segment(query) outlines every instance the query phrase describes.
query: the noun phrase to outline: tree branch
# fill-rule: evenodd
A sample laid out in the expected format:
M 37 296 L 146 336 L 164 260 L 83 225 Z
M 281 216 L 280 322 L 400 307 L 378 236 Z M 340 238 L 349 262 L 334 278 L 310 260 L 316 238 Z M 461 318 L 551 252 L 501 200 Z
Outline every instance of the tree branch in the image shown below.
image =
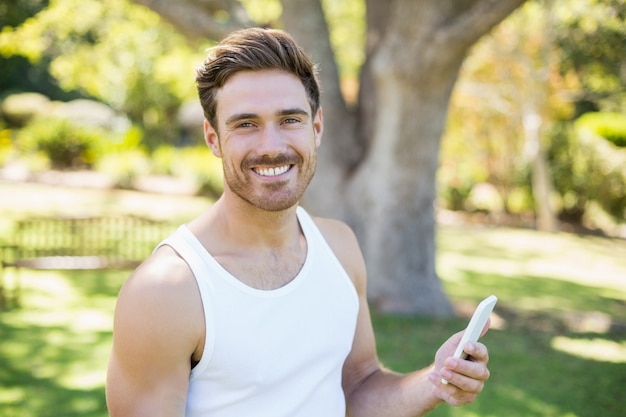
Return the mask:
M 445 26 L 441 27 L 437 34 L 437 42 L 446 45 L 463 45 L 466 47 L 473 44 L 527 0 L 478 0 L 470 7 Z
M 258 25 L 248 15 L 244 7 L 238 0 L 179 0 L 175 1 L 167 0 L 132 0 L 138 4 L 144 5 L 160 15 L 178 29 L 183 35 L 192 40 L 207 38 L 219 40 L 231 32 L 238 29 Z

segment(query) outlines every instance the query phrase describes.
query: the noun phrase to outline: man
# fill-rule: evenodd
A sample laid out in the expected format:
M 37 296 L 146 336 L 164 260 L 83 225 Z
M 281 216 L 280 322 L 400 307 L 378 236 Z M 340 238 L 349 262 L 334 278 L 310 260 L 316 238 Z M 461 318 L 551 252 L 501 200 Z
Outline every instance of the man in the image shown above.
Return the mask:
M 419 416 L 445 402 L 458 406 L 473 401 L 489 377 L 487 348 L 479 343 L 467 344 L 468 361 L 451 357 L 462 334 L 453 335 L 438 351 L 432 366 L 403 376 L 380 367 L 366 297 L 366 270 L 354 233 L 343 222 L 311 217 L 298 204 L 313 175 L 323 129 L 323 119 L 314 64 L 284 31 L 248 29 L 233 33 L 214 49 L 197 72 L 197 85 L 205 116 L 205 139 L 212 152 L 223 160 L 224 193 L 213 206 L 165 240 L 125 283 L 119 295 L 114 324 L 114 340 L 107 380 L 107 402 L 112 417 L 148 416 L 229 417 L 266 416 L 270 417 Z

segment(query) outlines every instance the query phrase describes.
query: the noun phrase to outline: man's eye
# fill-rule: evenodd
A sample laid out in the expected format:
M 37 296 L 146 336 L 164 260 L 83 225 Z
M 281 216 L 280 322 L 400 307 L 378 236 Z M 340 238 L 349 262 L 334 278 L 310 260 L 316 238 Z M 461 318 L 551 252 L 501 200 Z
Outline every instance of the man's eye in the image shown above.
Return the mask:
M 297 118 L 286 118 L 283 122 L 283 123 L 288 124 L 298 123 L 301 121 Z
M 253 124 L 250 122 L 242 122 L 235 127 L 240 128 L 246 128 L 253 127 Z

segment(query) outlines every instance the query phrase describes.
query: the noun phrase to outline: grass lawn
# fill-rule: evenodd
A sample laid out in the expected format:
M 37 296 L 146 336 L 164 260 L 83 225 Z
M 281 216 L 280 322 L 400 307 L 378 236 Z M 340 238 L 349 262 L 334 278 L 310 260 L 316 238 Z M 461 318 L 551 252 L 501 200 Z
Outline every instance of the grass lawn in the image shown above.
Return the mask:
M 623 417 L 626 411 L 623 393 L 626 383 L 626 241 L 566 234 L 547 234 L 515 229 L 445 226 L 438 230 L 438 270 L 448 294 L 459 314 L 459 318 L 438 320 L 374 315 L 380 355 L 385 365 L 400 371 L 407 371 L 429 364 L 437 348 L 451 333 L 464 327 L 473 308 L 485 295 L 496 294 L 500 299 L 493 316 L 494 328 L 482 339 L 490 348 L 492 378 L 476 403 L 460 408 L 441 406 L 430 415 L 455 417 L 468 416 Z M 0 417 L 62 417 L 71 416 L 102 417 L 107 416 L 104 399 L 104 380 L 111 339 L 111 320 L 117 292 L 128 272 L 78 272 L 68 273 L 23 271 L 21 275 L 24 288 L 23 308 L 0 311 Z M 37 185 L 0 184 L 0 240 L 8 228 L 10 219 L 30 213 L 97 214 L 110 211 L 150 214 L 175 221 L 183 221 L 204 209 L 209 202 L 199 198 L 114 191 L 79 190 Z
M 454 330 L 463 328 L 475 305 L 488 294 L 496 294 L 499 298 L 492 320 L 493 327 L 482 340 L 489 346 L 491 379 L 476 403 L 460 408 L 440 407 L 430 415 L 455 417 L 468 416 L 618 417 L 626 415 L 626 401 L 623 394 L 626 386 L 626 241 L 594 237 L 584 237 L 568 234 L 549 234 L 516 228 L 439 227 L 437 267 L 446 291 L 462 318 L 449 320 L 430 320 L 421 318 L 375 317 L 380 356 L 390 368 L 405 371 L 431 360 L 432 353 Z

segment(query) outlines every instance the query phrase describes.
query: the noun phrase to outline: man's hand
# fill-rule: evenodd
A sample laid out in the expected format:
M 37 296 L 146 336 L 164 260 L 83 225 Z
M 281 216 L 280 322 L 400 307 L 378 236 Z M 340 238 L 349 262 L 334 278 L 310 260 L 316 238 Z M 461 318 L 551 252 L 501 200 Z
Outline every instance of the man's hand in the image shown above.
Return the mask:
M 480 342 L 468 342 L 465 346 L 464 352 L 470 356 L 466 359 L 452 357 L 461 339 L 463 332 L 459 332 L 448 339 L 437 352 L 435 358 L 435 368 L 428 377 L 435 387 L 435 394 L 450 405 L 459 406 L 473 402 L 482 390 L 490 375 L 487 365 L 489 358 L 487 347 Z M 441 378 L 448 380 L 448 384 L 442 384 Z M 483 333 L 488 329 L 487 325 Z

